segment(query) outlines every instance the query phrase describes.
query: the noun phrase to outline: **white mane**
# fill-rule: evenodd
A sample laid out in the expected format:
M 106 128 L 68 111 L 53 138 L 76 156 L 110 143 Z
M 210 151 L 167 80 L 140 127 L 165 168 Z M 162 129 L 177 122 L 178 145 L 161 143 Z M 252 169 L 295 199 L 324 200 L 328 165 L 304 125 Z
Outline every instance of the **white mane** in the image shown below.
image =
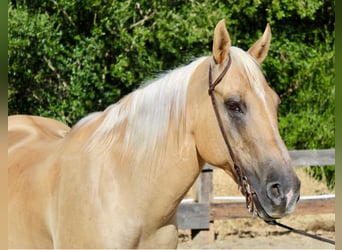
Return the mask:
M 172 71 L 153 81 L 149 82 L 122 99 L 118 103 L 111 105 L 103 112 L 98 112 L 91 114 L 84 118 L 75 125 L 75 129 L 83 127 L 95 122 L 101 115 L 104 115 L 104 119 L 90 137 L 86 146 L 86 150 L 91 150 L 100 146 L 105 150 L 109 148 L 111 144 L 119 140 L 123 142 L 126 147 L 136 148 L 135 157 L 140 158 L 137 154 L 140 152 L 146 156 L 155 149 L 159 143 L 163 142 L 170 126 L 170 122 L 173 122 L 176 129 L 180 126 L 179 122 L 185 114 L 186 99 L 188 84 L 192 73 L 196 68 L 206 57 L 202 57 L 185 66 L 180 67 Z

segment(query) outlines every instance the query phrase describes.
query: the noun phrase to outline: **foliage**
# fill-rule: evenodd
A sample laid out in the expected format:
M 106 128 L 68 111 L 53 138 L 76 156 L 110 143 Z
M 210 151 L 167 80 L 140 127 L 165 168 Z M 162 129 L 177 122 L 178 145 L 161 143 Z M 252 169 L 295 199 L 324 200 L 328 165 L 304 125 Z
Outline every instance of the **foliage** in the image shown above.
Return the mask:
M 292 149 L 323 148 L 335 148 L 334 139 L 334 74 L 334 0 L 235 0 L 171 1 L 161 0 L 139 1 L 77 0 L 73 1 L 61 0 L 36 1 L 13 0 L 9 2 L 8 15 L 8 78 L 9 82 L 8 97 L 9 114 L 22 113 L 53 117 L 71 125 L 90 112 L 102 110 L 136 88 L 145 80 L 162 71 L 187 63 L 194 57 L 210 53 L 214 26 L 222 18 L 226 18 L 229 31 L 234 45 L 246 49 L 261 35 L 267 22 L 271 23 L 273 37 L 270 53 L 263 66 L 269 82 L 283 100 L 280 109 L 280 129 L 287 146 Z M 324 171 L 329 184 L 334 182 L 334 171 Z

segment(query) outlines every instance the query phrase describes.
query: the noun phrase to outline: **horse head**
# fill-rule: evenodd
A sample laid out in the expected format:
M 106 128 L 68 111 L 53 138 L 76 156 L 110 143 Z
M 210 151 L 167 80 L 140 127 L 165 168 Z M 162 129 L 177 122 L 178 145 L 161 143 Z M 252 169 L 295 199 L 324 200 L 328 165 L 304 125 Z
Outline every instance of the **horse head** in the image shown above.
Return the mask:
M 246 196 L 248 208 L 263 219 L 268 220 L 279 218 L 291 213 L 294 209 L 299 199 L 300 182 L 293 168 L 287 148 L 282 139 L 278 127 L 277 111 L 280 103 L 280 97 L 269 86 L 262 72 L 260 64 L 266 57 L 270 46 L 271 36 L 270 26 L 268 24 L 262 36 L 247 52 L 239 48 L 231 46 L 231 40 L 223 19 L 217 25 L 214 32 L 213 49 L 213 56 L 209 58 L 197 68 L 192 77 L 191 81 L 196 98 L 193 118 L 196 122 L 192 131 L 199 156 L 202 160 L 223 169 L 240 185 L 242 193 Z

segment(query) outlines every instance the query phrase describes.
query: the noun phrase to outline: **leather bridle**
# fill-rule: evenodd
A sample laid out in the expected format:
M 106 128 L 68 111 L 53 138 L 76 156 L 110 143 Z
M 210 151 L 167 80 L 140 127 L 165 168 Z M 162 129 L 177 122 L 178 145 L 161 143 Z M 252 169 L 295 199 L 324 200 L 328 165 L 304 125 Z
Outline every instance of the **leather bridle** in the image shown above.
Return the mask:
M 231 65 L 231 58 L 229 54 L 228 61 L 225 67 L 221 73 L 213 83 L 212 76 L 212 68 L 210 64 L 209 71 L 209 86 L 208 93 L 211 98 L 212 103 L 217 120 L 221 133 L 226 145 L 233 163 L 238 183 L 239 188 L 242 192 L 246 199 L 246 206 L 249 212 L 253 213 L 257 212 L 255 203 L 253 197 L 257 195 L 249 183 L 247 177 L 244 173 L 243 169 L 239 166 L 235 157 L 232 147 L 230 143 L 225 129 L 224 128 L 223 122 L 219 112 L 216 99 L 214 93 L 215 88 L 222 80 L 228 71 Z
M 289 231 L 303 235 L 322 241 L 335 245 L 335 241 L 328 239 L 324 238 L 320 236 L 308 233 L 302 230 L 295 229 L 278 222 L 274 218 L 270 217 L 261 205 L 258 199 L 257 200 L 257 195 L 249 183 L 248 179 L 244 171 L 239 165 L 236 159 L 234 152 L 230 143 L 219 112 L 216 99 L 214 93 L 215 88 L 222 80 L 228 71 L 231 65 L 231 58 L 229 53 L 227 64 L 221 73 L 213 83 L 212 76 L 212 68 L 210 63 L 209 70 L 209 86 L 208 93 L 211 98 L 212 103 L 217 120 L 221 133 L 226 145 L 233 163 L 236 175 L 239 188 L 242 192 L 245 197 L 246 201 L 246 206 L 249 212 L 253 214 L 262 214 L 264 218 L 263 219 L 267 224 L 279 226 L 289 230 Z

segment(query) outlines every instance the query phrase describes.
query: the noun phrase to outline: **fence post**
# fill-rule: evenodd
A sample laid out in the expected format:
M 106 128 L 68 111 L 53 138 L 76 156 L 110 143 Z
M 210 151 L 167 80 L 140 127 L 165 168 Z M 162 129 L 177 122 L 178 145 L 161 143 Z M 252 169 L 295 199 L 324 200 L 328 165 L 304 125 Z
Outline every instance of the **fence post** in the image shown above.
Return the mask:
M 210 203 L 212 199 L 213 193 L 213 170 L 211 167 L 207 167 L 207 165 L 205 165 L 201 172 L 199 177 L 196 182 L 196 199 L 198 203 L 202 203 L 207 204 L 210 206 Z M 214 240 L 214 228 L 213 221 L 209 221 L 209 228 L 197 229 L 192 229 L 191 232 L 191 238 L 204 243 L 211 242 L 215 241 Z

